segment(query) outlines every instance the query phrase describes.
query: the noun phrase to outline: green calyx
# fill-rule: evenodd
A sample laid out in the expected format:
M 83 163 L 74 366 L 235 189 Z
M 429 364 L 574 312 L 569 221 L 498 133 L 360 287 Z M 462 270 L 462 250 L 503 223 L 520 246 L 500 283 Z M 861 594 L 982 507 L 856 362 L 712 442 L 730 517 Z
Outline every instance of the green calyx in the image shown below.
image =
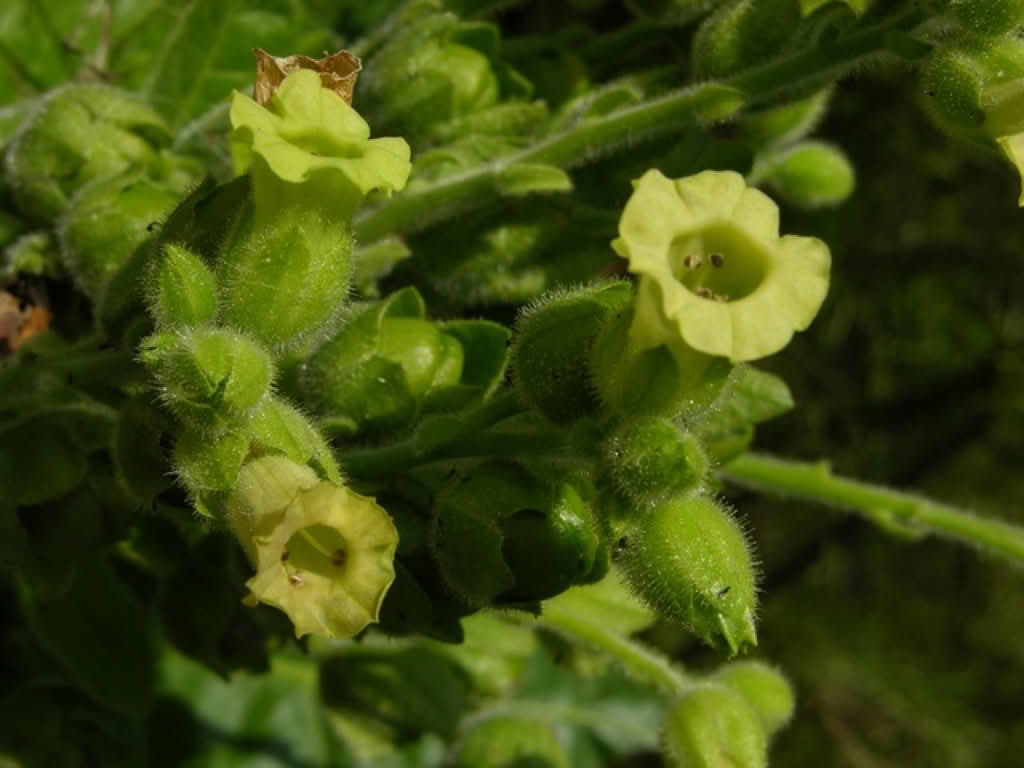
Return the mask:
M 176 245 L 166 245 L 154 261 L 148 281 L 147 292 L 148 307 L 159 331 L 165 331 L 212 324 L 216 316 L 217 304 L 216 282 L 213 273 L 202 259 L 186 248 Z
M 318 74 L 310 70 L 299 70 L 287 76 L 265 108 L 239 92 L 233 94 L 230 117 L 234 130 L 231 137 L 231 151 L 237 173 L 252 172 L 257 211 L 281 206 L 281 194 L 288 201 L 326 209 L 339 219 L 348 219 L 368 192 L 378 188 L 387 194 L 404 186 L 410 170 L 409 148 L 403 139 L 395 138 L 370 139 L 369 125 L 339 95 L 323 87 Z
M 664 739 L 666 750 L 677 768 L 767 768 L 767 739 L 756 712 L 741 694 L 729 687 L 713 683 L 696 686 L 671 708 L 666 717 Z
M 697 437 L 666 419 L 624 425 L 616 430 L 602 445 L 602 457 L 617 489 L 636 502 L 641 503 L 698 487 L 703 483 L 710 470 L 710 460 Z
M 629 271 L 640 276 L 635 315 L 630 331 L 630 346 L 637 351 L 664 345 L 671 351 L 683 371 L 693 367 L 694 353 L 728 358 L 731 362 L 748 361 L 776 353 L 788 343 L 794 332 L 808 327 L 827 294 L 830 255 L 826 244 L 814 238 L 779 235 L 778 206 L 759 190 L 748 188 L 737 172 L 708 171 L 673 181 L 653 169 L 640 178 L 620 220 L 620 237 L 612 243 L 616 251 L 629 261 Z
M 496 716 L 485 720 L 469 731 L 457 746 L 453 766 L 459 768 L 570 768 L 570 757 L 554 732 L 543 722 L 523 717 L 509 716 Z
M 227 502 L 228 521 L 257 572 L 246 584 L 250 591 L 247 603 L 263 602 L 281 609 L 292 620 L 297 638 L 310 633 L 322 637 L 350 637 L 377 620 L 385 596 L 395 576 L 394 561 L 399 536 L 388 514 L 372 500 L 330 481 L 321 481 L 311 469 L 281 456 L 265 456 L 246 463 L 240 473 L 237 486 Z
M 600 404 L 597 388 L 591 379 L 590 362 L 594 344 L 601 331 L 612 319 L 615 313 L 623 311 L 628 305 L 632 292 L 628 283 L 619 282 L 587 287 L 541 298 L 523 312 L 517 322 L 518 332 L 513 350 L 515 381 L 522 399 L 552 423 L 569 424 L 580 418 L 597 412 Z
M 187 425 L 207 434 L 220 433 L 247 415 L 268 393 L 274 374 L 273 362 L 265 350 L 245 336 L 231 330 L 206 328 L 171 334 L 157 334 L 143 342 L 141 356 L 156 376 L 161 397 L 176 416 Z
M 765 733 L 770 738 L 790 721 L 795 711 L 795 694 L 791 684 L 780 670 L 759 660 L 732 662 L 722 666 L 714 673 L 713 680 L 733 688 L 743 696 L 758 715 Z
M 727 510 L 710 498 L 692 493 L 678 495 L 656 503 L 648 510 L 635 510 L 622 527 L 617 552 L 631 588 L 661 615 L 682 623 L 712 647 L 725 649 L 731 656 L 756 642 L 756 593 L 754 564 L 744 532 Z

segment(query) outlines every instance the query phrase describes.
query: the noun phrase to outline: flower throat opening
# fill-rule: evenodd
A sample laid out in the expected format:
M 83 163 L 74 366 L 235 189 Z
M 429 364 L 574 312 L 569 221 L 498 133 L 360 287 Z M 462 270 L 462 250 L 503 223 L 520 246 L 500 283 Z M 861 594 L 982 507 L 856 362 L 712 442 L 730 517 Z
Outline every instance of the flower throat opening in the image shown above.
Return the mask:
M 763 281 L 767 270 L 768 257 L 761 247 L 743 233 L 730 226 L 718 225 L 699 232 L 676 237 L 671 244 L 669 257 L 673 273 L 688 290 L 702 298 L 723 302 L 739 300 L 754 292 Z

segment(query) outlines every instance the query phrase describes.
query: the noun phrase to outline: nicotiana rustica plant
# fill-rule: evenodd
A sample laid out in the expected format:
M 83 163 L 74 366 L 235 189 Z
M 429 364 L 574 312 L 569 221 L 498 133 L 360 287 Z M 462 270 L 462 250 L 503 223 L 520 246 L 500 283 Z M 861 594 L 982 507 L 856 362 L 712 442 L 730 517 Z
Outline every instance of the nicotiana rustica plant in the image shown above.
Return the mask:
M 797 540 L 785 521 L 772 528 L 764 557 L 744 513 L 746 489 L 849 511 L 904 539 L 947 538 L 1018 565 L 1024 561 L 1024 528 L 900 490 L 834 475 L 828 466 L 751 451 L 756 426 L 794 407 L 783 371 L 808 394 L 835 369 L 828 340 L 848 336 L 858 300 L 874 308 L 892 301 L 844 286 L 853 261 L 926 239 L 928 226 L 884 233 L 843 223 L 872 182 L 825 128 L 849 75 L 911 84 L 928 118 L 969 156 L 1024 171 L 1024 4 L 1016 0 L 577 0 L 562 4 L 449 0 L 149 4 L 67 2 L 43 8 L 18 0 L 0 21 L 0 148 L 0 344 L 0 609 L 3 613 L 0 763 L 16 766 L 260 765 L 543 767 L 661 764 L 693 768 L 760 768 L 785 735 L 807 675 L 768 662 L 785 643 L 811 642 L 840 607 L 806 604 L 793 638 L 760 625 L 759 602 L 773 594 L 776 540 Z M 957 314 L 928 337 L 946 366 L 959 355 L 992 361 L 1020 329 L 1023 309 L 1006 297 L 999 343 Z M 886 285 L 907 293 L 907 325 L 931 328 L 936 291 L 893 268 Z M 949 161 L 911 165 L 907 178 L 953 178 Z M 949 765 L 1004 765 L 979 747 Z M 1020 414 L 1019 386 L 1008 383 L 1007 412 Z M 942 232 L 965 232 L 946 205 Z M 819 319 L 820 335 L 792 341 Z M 842 764 L 820 751 L 809 765 Z M 1024 375 L 1003 357 L 991 367 Z

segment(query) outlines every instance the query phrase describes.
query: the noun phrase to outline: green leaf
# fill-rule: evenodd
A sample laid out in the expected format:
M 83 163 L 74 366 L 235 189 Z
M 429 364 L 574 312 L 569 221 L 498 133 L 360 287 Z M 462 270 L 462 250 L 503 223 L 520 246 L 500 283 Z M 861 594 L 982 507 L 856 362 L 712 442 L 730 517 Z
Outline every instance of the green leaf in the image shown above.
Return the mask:
M 379 719 L 401 733 L 429 731 L 451 738 L 468 705 L 468 680 L 464 673 L 445 656 L 427 648 L 410 648 L 402 651 L 370 650 L 356 651 L 328 659 L 321 667 L 321 693 L 328 707 Z
M 503 381 L 510 354 L 509 347 L 510 331 L 500 324 L 483 320 L 459 320 L 443 323 L 441 327 L 444 333 L 455 337 L 462 344 L 464 355 L 463 370 L 461 380 L 462 384 L 480 388 L 486 397 L 493 393 Z
M 292 53 L 316 54 L 333 43 L 327 24 L 331 20 L 315 18 L 302 3 L 285 0 L 223 0 L 219 2 L 187 0 L 183 3 L 155 1 L 149 4 L 129 33 L 116 42 L 113 48 L 111 71 L 123 87 L 140 91 L 162 112 L 176 131 L 211 108 L 222 103 L 230 89 L 242 89 L 255 77 L 255 64 L 251 51 L 255 45 L 283 56 Z
M 716 405 L 722 415 L 732 421 L 745 421 L 753 423 L 760 423 L 784 414 L 793 408 L 795 403 L 787 385 L 781 378 L 748 365 L 740 365 L 735 368 L 732 381 L 728 384 L 723 397 Z
M 314 664 L 300 658 L 281 656 L 274 658 L 270 675 L 252 676 L 240 673 L 225 681 L 197 663 L 168 651 L 160 661 L 158 690 L 190 712 L 187 722 L 193 729 L 194 744 L 178 765 L 187 763 L 190 768 L 235 768 L 258 765 L 262 768 L 293 768 L 298 765 L 347 767 L 356 765 L 346 749 L 333 733 L 317 695 L 317 671 Z
M 41 644 L 65 664 L 71 676 L 97 701 L 119 712 L 136 716 L 146 711 L 152 702 L 154 678 L 155 657 L 148 616 L 134 595 L 118 577 L 106 561 L 97 559 L 82 565 L 68 591 L 57 599 L 41 600 L 24 583 L 20 590 L 21 601 L 29 625 Z
M 98 41 L 103 17 L 90 9 L 95 6 L 88 0 L 9 0 L 0 11 L 0 55 L 8 66 L 0 70 L 0 103 L 42 91 L 73 78 L 84 62 L 86 53 L 92 50 Z
M 86 457 L 69 440 L 66 432 L 53 425 L 40 426 L 33 423 L 26 423 L 0 434 L 0 477 L 12 500 L 19 505 L 36 504 L 59 498 L 77 486 L 85 476 L 87 468 Z
M 624 584 L 617 569 L 612 569 L 602 581 L 592 585 L 575 586 L 558 596 L 544 602 L 544 606 L 552 606 L 562 612 L 578 616 L 588 621 L 598 621 L 608 631 L 626 636 L 647 629 L 656 621 L 656 615 L 647 606 L 637 600 Z
M 519 163 L 500 170 L 497 175 L 496 182 L 499 193 L 505 196 L 521 196 L 537 193 L 566 192 L 573 188 L 572 181 L 566 172 L 552 165 Z
M 389 237 L 356 249 L 354 256 L 354 271 L 353 282 L 363 296 L 373 299 L 379 295 L 378 281 L 390 274 L 396 265 L 410 256 L 412 252 L 399 237 Z

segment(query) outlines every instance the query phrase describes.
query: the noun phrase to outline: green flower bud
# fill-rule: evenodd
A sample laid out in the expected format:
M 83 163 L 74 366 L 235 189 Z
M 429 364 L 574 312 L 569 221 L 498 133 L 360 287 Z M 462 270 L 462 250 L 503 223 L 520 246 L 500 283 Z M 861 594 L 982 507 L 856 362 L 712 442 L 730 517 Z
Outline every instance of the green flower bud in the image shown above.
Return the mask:
M 158 258 L 154 261 L 148 282 L 147 299 L 150 313 L 160 331 L 213 324 L 217 309 L 216 281 L 213 274 L 202 259 L 182 246 L 170 244 L 164 246 Z
M 840 204 L 852 194 L 855 181 L 855 172 L 849 160 L 838 147 L 820 141 L 804 141 L 762 161 L 765 166 L 759 175 L 787 202 L 799 208 L 811 210 Z
M 994 37 L 1010 33 L 1024 24 L 1024 0 L 954 0 L 949 5 L 951 14 L 964 28 L 974 34 L 984 37 Z
M 433 521 L 429 534 L 430 549 L 448 586 L 471 605 L 485 605 L 495 601 L 512 602 L 532 602 L 556 595 L 575 583 L 583 583 L 593 571 L 601 540 L 591 508 L 571 482 L 545 483 L 513 462 L 493 461 L 454 474 L 436 496 Z
M 723 5 L 703 22 L 694 36 L 691 56 L 694 75 L 699 79 L 719 78 L 759 63 L 777 51 L 794 30 L 802 17 L 799 0 L 732 0 Z
M 556 735 L 544 722 L 515 716 L 497 716 L 485 720 L 466 734 L 455 749 L 454 765 L 458 768 L 570 768 L 570 759 L 568 753 L 560 743 Z
M 228 423 L 235 422 L 260 402 L 269 389 L 274 373 L 273 363 L 266 351 L 242 334 L 224 329 L 197 329 L 172 336 L 162 335 L 151 339 L 142 359 L 154 361 L 153 367 L 159 384 L 161 397 L 175 415 L 184 422 L 206 433 L 221 431 Z
M 710 470 L 710 461 L 698 438 L 667 420 L 629 423 L 620 428 L 607 439 L 602 447 L 602 456 L 617 489 L 637 503 L 641 503 L 698 487 L 704 482 Z
M 424 319 L 425 307 L 416 289 L 406 289 L 362 310 L 333 338 L 318 349 L 305 364 L 301 379 L 303 398 L 330 422 L 337 434 L 375 433 L 403 427 L 412 421 L 426 398 L 460 384 L 463 372 L 463 346 L 455 336 L 446 333 L 437 325 Z
M 247 217 L 239 233 L 229 241 L 217 260 L 216 271 L 222 323 L 248 333 L 279 355 L 301 349 L 330 335 L 341 321 L 347 300 L 352 269 L 351 258 L 353 243 L 350 226 L 325 216 L 320 210 L 291 206 L 277 211 L 257 222 L 257 216 Z
M 70 201 L 58 227 L 62 261 L 82 291 L 95 301 L 99 300 L 110 280 L 148 238 L 150 226 L 165 217 L 178 201 L 180 192 L 139 176 L 121 176 L 116 178 L 100 180 L 82 188 Z
M 111 176 L 159 162 L 155 147 L 170 143 L 170 134 L 160 115 L 135 98 L 111 87 L 95 85 L 72 85 L 52 91 L 39 103 L 31 116 L 24 121 L 10 143 L 5 156 L 5 172 L 19 207 L 26 216 L 47 220 L 55 219 L 67 206 L 74 192 L 93 179 Z
M 735 654 L 748 644 L 756 644 L 755 612 L 756 596 L 754 564 L 743 531 L 727 510 L 708 497 L 685 493 L 655 504 L 647 514 L 635 515 L 625 522 L 616 548 L 630 587 L 662 616 L 681 622 L 710 645 Z
M 554 294 L 539 300 L 525 310 L 517 320 L 518 331 L 513 352 L 515 379 L 520 396 L 528 404 L 555 424 L 569 424 L 586 415 L 596 413 L 600 405 L 596 389 L 591 379 L 589 363 L 593 345 L 599 333 L 615 312 L 623 309 L 629 302 L 631 290 L 627 283 L 614 283 Z
M 386 132 L 407 136 L 415 145 L 428 138 L 434 131 L 453 119 L 486 109 L 497 103 L 499 98 L 499 82 L 488 55 L 466 44 L 451 39 L 459 29 L 456 17 L 449 13 L 436 13 L 405 26 L 369 60 L 361 83 L 360 103 L 375 126 Z
M 765 733 L 769 738 L 789 722 L 793 715 L 795 707 L 795 698 L 793 689 L 786 677 L 776 668 L 759 661 L 741 661 L 724 665 L 716 671 L 713 679 L 728 686 L 741 693 L 759 716 Z
M 350 637 L 377 620 L 385 596 L 395 576 L 394 561 L 399 535 L 387 514 L 374 500 L 328 481 L 320 481 L 311 469 L 280 456 L 265 456 L 249 462 L 242 468 L 237 487 L 227 502 L 227 520 L 257 572 L 246 584 L 250 591 L 247 603 L 263 602 L 279 608 L 291 618 L 297 638 L 311 633 L 323 637 Z
M 192 495 L 201 514 L 210 513 L 209 505 L 201 498 L 201 494 L 219 491 L 230 491 L 236 486 L 241 468 L 250 451 L 250 438 L 243 432 L 228 431 L 212 440 L 207 432 L 193 428 L 185 428 L 178 433 L 173 456 L 173 463 L 180 482 Z
M 726 686 L 710 684 L 697 686 L 687 693 L 669 712 L 666 718 L 664 739 L 666 751 L 677 768 L 767 768 L 767 747 L 765 734 L 755 711 L 740 694 Z

